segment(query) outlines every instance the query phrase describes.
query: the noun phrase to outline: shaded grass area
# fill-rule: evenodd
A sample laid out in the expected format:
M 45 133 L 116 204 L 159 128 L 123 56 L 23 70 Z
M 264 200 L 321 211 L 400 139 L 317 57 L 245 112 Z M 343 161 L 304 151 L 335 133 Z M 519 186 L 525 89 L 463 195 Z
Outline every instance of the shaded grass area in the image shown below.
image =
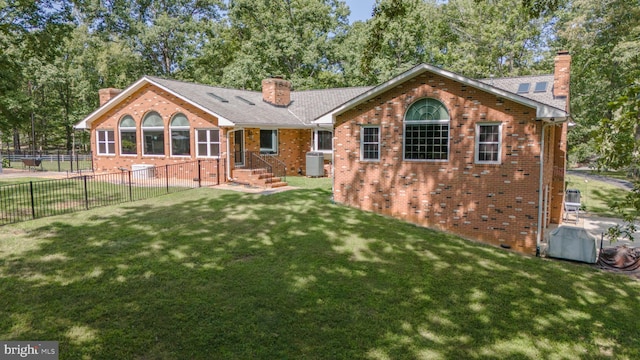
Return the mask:
M 640 325 L 635 318 L 640 298 L 640 282 L 578 264 L 527 257 L 350 208 L 330 204 L 330 191 L 323 189 L 289 191 L 265 196 L 204 188 L 154 199 L 2 227 L 0 242 L 0 340 L 60 340 L 60 359 L 445 359 L 640 358 Z
M 614 207 L 616 203 L 621 203 L 629 192 L 628 190 L 622 188 L 605 182 L 574 175 L 567 175 L 567 179 L 566 188 L 571 189 L 578 189 L 581 193 L 581 199 L 583 206 L 583 210 L 593 214 L 609 217 L 620 217 L 620 214 L 616 213 Z M 634 212 L 633 208 L 624 208 L 626 212 Z

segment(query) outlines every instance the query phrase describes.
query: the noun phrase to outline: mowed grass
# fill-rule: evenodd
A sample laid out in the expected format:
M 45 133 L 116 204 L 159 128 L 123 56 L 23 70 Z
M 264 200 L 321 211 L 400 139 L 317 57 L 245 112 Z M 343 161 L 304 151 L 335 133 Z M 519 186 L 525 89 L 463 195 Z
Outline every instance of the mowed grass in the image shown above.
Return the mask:
M 301 189 L 268 195 L 248 194 L 204 188 L 142 201 L 0 227 L 0 340 L 48 340 L 60 342 L 60 359 L 543 359 L 640 359 L 640 322 L 635 318 L 640 306 L 640 282 L 622 275 L 606 273 L 588 265 L 524 256 L 332 203 L 326 184 L 316 183 L 313 189 Z
M 605 182 L 574 175 L 567 175 L 566 189 L 578 189 L 581 193 L 581 201 L 583 205 L 583 210 L 596 215 L 610 217 L 622 217 L 617 213 L 614 205 L 622 203 L 629 192 L 628 190 Z M 635 211 L 632 208 L 624 207 L 624 211 L 628 213 Z

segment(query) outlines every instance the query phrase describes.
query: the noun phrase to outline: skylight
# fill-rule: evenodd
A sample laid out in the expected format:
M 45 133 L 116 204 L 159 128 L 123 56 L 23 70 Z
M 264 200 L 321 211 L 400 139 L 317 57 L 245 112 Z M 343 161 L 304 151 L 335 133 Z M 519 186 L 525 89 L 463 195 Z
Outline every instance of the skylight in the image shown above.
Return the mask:
M 238 99 L 244 102 L 249 105 L 255 105 L 255 103 L 251 101 L 239 96 L 234 96 Z
M 207 95 L 208 95 L 220 101 L 221 102 L 226 103 L 229 101 L 211 92 L 208 92 Z
M 521 83 L 518 88 L 517 93 L 520 94 L 528 93 L 530 88 L 530 83 Z
M 535 85 L 534 92 L 538 93 L 541 92 L 546 92 L 547 87 L 548 83 L 545 81 L 541 81 L 543 82 L 537 82 Z

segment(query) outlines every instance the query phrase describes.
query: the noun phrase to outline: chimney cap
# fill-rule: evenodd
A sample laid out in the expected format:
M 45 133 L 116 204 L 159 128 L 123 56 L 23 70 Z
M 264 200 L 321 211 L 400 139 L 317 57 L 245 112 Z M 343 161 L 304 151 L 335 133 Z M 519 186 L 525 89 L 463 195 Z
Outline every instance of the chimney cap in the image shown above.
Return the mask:
M 569 51 L 567 50 L 558 50 L 557 53 L 557 55 L 569 55 Z

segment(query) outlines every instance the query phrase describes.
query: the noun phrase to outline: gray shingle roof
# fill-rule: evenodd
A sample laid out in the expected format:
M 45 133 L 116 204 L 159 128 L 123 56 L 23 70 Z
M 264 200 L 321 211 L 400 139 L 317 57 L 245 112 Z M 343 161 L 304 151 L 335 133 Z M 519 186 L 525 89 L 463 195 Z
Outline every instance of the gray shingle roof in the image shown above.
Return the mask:
M 291 91 L 291 104 L 287 107 L 277 107 L 263 101 L 262 92 L 225 88 L 147 76 L 143 77 L 109 102 L 99 108 L 74 127 L 84 130 L 119 101 L 147 83 L 152 83 L 197 106 L 203 110 L 221 118 L 221 124 L 228 126 L 247 127 L 300 128 L 309 127 L 315 124 L 330 124 L 326 117 L 337 112 L 341 112 L 363 99 L 374 95 L 381 91 L 385 91 L 396 83 L 421 72 L 430 71 L 443 74 L 457 81 L 479 85 L 485 91 L 498 92 L 508 97 L 512 95 L 514 99 L 524 98 L 546 106 L 539 115 L 543 117 L 552 117 L 562 115 L 549 107 L 565 111 L 566 99 L 553 97 L 553 75 L 542 75 L 519 77 L 472 80 L 423 63 L 393 79 L 376 87 L 358 87 L 300 91 Z M 531 83 L 530 90 L 526 93 L 518 93 L 518 86 L 525 82 Z M 548 82 L 545 91 L 535 92 L 535 85 L 540 82 Z
M 370 87 L 342 88 L 291 92 L 291 104 L 287 107 L 277 107 L 263 101 L 262 92 L 225 88 L 165 79 L 148 76 L 146 78 L 180 96 L 207 109 L 212 112 L 221 116 L 239 126 L 250 126 L 255 125 L 281 127 L 299 127 L 310 126 L 312 121 L 321 115 L 371 88 Z
M 566 102 L 566 98 L 553 97 L 553 92 L 554 74 L 549 74 L 547 75 L 538 75 L 503 78 L 481 79 L 477 80 L 479 81 L 495 87 L 530 99 L 560 109 L 565 109 Z M 546 82 L 548 84 L 544 92 L 534 92 L 536 83 Z M 528 92 L 524 93 L 518 93 L 519 85 L 523 83 L 529 83 L 530 85 Z

